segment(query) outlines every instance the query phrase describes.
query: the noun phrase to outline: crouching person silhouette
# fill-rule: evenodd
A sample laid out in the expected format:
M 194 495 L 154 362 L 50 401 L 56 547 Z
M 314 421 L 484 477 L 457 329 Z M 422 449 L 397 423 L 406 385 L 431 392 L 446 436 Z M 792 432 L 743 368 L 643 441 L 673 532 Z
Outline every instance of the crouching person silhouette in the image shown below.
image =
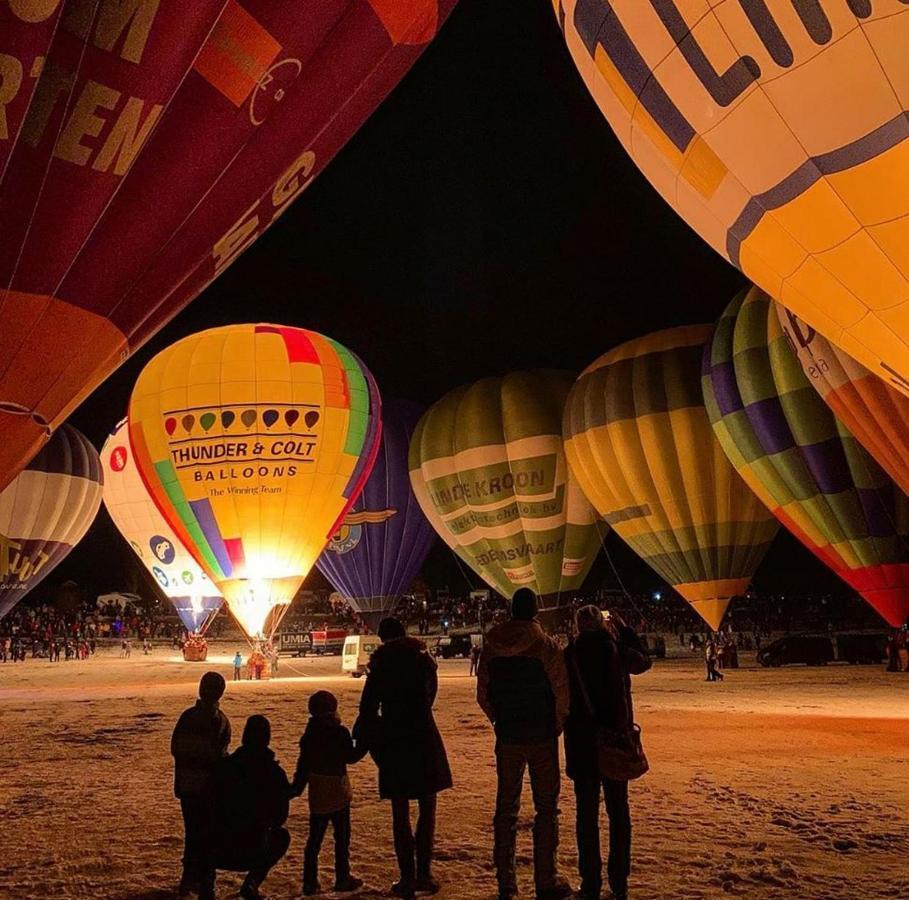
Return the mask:
M 247 873 L 238 895 L 246 900 L 263 900 L 259 888 L 271 870 L 286 853 L 290 842 L 290 836 L 284 825 L 288 816 L 290 784 L 284 771 L 277 762 L 269 746 L 271 731 L 268 718 L 254 714 L 247 721 L 239 748 L 219 764 L 210 782 L 211 842 L 213 868 Z

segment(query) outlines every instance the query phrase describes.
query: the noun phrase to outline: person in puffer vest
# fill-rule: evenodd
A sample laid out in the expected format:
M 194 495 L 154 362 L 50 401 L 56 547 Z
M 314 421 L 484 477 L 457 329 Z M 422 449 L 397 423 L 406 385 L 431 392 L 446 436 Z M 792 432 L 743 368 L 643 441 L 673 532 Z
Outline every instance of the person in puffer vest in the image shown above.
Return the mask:
M 338 700 L 332 693 L 323 690 L 310 695 L 308 706 L 311 717 L 300 740 L 300 753 L 291 789 L 291 796 L 300 796 L 307 787 L 310 813 L 308 838 L 304 854 L 303 891 L 304 895 L 315 895 L 322 891 L 318 876 L 318 857 L 329 825 L 333 827 L 335 846 L 335 892 L 350 892 L 362 886 L 362 880 L 353 877 L 350 871 L 351 806 L 352 792 L 346 766 L 360 761 L 368 751 L 356 747 L 347 728 L 343 725 L 338 714 Z

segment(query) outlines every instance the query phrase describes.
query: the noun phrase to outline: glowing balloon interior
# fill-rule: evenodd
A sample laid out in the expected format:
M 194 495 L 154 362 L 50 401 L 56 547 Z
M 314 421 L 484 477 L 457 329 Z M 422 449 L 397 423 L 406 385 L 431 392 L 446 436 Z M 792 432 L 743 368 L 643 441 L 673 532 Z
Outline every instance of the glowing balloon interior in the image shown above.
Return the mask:
M 440 29 L 456 0 L 328 0 L 304 3 L 269 0 L 1 0 L 0 5 L 0 327 L 5 343 L 0 375 L 0 489 L 8 483 L 70 412 L 127 357 L 233 262 L 300 196 L 396 85 Z
M 93 521 L 101 503 L 103 475 L 97 451 L 82 434 L 70 426 L 63 425 L 30 463 L 0 494 L 0 617 L 9 612 L 17 602 L 36 586 L 62 561 L 85 534 Z
M 155 356 L 139 376 L 130 402 L 129 427 L 135 462 L 159 509 L 219 590 L 248 636 L 270 636 L 313 564 L 361 491 L 373 465 L 381 438 L 381 411 L 378 391 L 368 369 L 342 345 L 313 331 L 273 325 L 236 325 L 205 331 L 183 339 Z
M 568 372 L 540 371 L 511 373 L 503 378 L 487 378 L 449 393 L 428 410 L 418 423 L 411 440 L 409 465 L 414 492 L 429 521 L 454 552 L 499 593 L 508 598 L 520 587 L 528 586 L 542 596 L 544 608 L 566 604 L 582 584 L 600 548 L 597 516 L 568 469 L 562 444 L 561 427 L 563 409 L 573 378 Z
M 909 52 L 909 6 L 902 0 L 811 0 L 807 2 L 696 0 L 552 0 L 569 49 L 586 86 L 627 151 L 660 194 L 706 241 L 771 295 L 875 372 L 909 394 Z
M 223 604 L 221 595 L 162 516 L 147 489 L 136 466 L 130 446 L 127 423 L 124 418 L 106 441 L 101 453 L 104 476 L 103 502 L 115 525 L 154 580 L 159 589 L 172 603 L 186 629 L 191 633 L 203 633 Z
M 566 452 L 572 471 L 595 508 L 635 552 L 682 595 L 713 629 L 718 629 L 731 599 L 744 593 L 779 527 L 772 516 L 736 473 L 712 433 L 701 393 L 701 359 L 710 326 L 692 326 L 661 331 L 629 342 L 603 355 L 582 373 L 569 395 L 564 421 Z

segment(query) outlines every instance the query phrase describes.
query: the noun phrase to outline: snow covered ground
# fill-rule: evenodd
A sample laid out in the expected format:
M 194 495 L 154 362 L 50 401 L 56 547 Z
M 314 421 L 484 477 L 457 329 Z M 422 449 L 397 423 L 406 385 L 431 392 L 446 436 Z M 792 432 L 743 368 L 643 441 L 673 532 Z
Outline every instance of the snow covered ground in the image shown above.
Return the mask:
M 653 771 L 632 787 L 635 842 L 632 896 L 639 898 L 844 898 L 909 898 L 909 675 L 887 674 L 877 667 L 767 670 L 747 668 L 728 673 L 724 684 L 705 683 L 699 660 L 662 662 L 636 681 L 636 703 Z M 0 898 L 88 897 L 161 899 L 173 896 L 181 847 L 179 809 L 172 795 L 168 740 L 177 714 L 194 700 L 197 677 L 209 667 L 229 675 L 233 649 L 202 664 L 187 664 L 163 651 L 123 661 L 113 654 L 87 661 L 52 665 L 41 660 L 0 667 Z M 490 859 L 494 773 L 492 735 L 475 704 L 465 662 L 444 662 L 437 713 L 457 785 L 440 799 L 437 874 L 444 882 L 443 898 L 491 898 L 496 894 Z M 305 723 L 305 701 L 312 691 L 326 687 L 339 695 L 345 721 L 352 721 L 362 683 L 339 674 L 339 659 L 282 661 L 279 681 L 230 684 L 222 705 L 238 737 L 246 716 L 258 711 L 271 717 L 276 751 L 286 770 L 294 767 L 296 742 Z M 375 771 L 368 759 L 354 768 L 354 871 L 368 882 L 363 898 L 382 897 L 394 875 L 389 809 L 376 798 Z M 289 853 L 265 885 L 274 898 L 298 897 L 306 819 L 305 799 L 294 804 L 289 825 L 294 839 Z M 568 781 L 563 782 L 561 867 L 574 882 L 573 795 Z M 527 793 L 519 841 L 522 890 L 531 897 L 530 812 Z M 218 895 L 235 896 L 237 876 L 221 875 Z

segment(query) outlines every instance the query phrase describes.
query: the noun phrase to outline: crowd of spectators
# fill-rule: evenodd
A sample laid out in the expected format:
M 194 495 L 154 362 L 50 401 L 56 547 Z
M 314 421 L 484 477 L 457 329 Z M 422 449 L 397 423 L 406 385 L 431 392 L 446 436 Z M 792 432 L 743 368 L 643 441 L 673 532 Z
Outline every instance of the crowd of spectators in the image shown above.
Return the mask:
M 157 607 L 147 608 L 130 602 L 101 604 L 88 600 L 62 605 L 29 602 L 27 598 L 0 620 L 0 662 L 14 661 L 40 657 L 53 661 L 86 659 L 93 655 L 99 642 L 106 639 L 148 641 L 155 639 L 182 639 L 184 632 L 182 624 L 172 611 Z

